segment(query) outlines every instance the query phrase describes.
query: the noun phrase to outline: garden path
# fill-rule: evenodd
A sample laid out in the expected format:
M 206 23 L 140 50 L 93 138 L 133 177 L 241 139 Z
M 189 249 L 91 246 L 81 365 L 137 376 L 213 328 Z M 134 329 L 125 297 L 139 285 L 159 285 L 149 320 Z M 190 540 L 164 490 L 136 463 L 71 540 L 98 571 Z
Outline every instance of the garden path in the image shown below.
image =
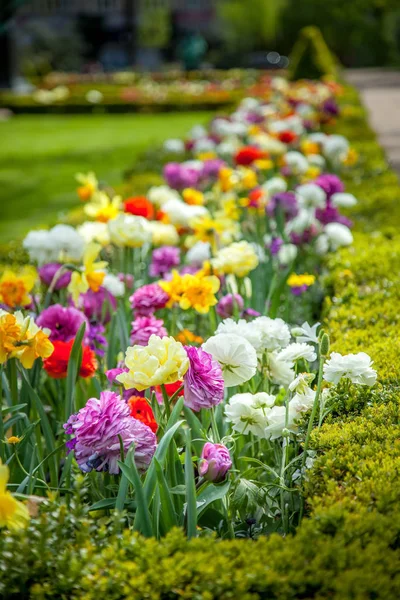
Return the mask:
M 400 71 L 372 69 L 347 70 L 346 79 L 359 89 L 364 103 L 370 115 L 370 123 L 378 135 L 380 142 L 386 151 L 389 162 L 400 177 Z

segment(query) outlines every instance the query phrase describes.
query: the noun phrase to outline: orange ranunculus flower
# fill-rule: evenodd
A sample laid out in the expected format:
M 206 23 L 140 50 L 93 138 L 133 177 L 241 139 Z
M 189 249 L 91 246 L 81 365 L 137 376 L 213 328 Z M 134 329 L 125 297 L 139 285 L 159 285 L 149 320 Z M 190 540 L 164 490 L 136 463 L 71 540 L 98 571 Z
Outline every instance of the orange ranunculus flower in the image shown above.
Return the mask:
M 128 405 L 130 409 L 131 416 L 140 421 L 149 427 L 155 434 L 158 428 L 158 425 L 154 417 L 153 411 L 151 407 L 146 400 L 146 399 L 140 396 L 131 396 L 128 401 Z
M 53 341 L 54 351 L 50 357 L 44 360 L 44 368 L 49 376 L 56 379 L 61 379 L 67 376 L 68 365 L 74 340 L 74 338 L 68 342 L 58 341 Z M 97 368 L 97 361 L 94 353 L 88 346 L 82 345 L 82 361 L 78 376 L 85 378 L 91 377 L 94 375 Z
M 124 211 L 131 214 L 136 216 L 140 216 L 150 220 L 154 219 L 154 213 L 155 213 L 153 205 L 145 196 L 139 196 L 126 199 L 124 203 Z
M 175 336 L 178 341 L 185 345 L 194 344 L 202 344 L 204 340 L 201 336 L 197 336 L 189 330 L 188 329 L 184 329 L 181 331 Z

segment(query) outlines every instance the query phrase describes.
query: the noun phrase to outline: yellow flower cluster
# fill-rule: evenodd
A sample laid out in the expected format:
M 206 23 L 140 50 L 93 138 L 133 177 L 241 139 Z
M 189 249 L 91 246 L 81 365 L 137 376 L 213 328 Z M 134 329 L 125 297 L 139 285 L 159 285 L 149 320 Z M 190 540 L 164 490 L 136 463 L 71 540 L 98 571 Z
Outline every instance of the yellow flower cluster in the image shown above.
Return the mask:
M 0 364 L 2 364 L 9 358 L 18 358 L 26 369 L 31 369 L 36 358 L 47 358 L 52 354 L 54 347 L 48 338 L 48 332 L 39 328 L 30 317 L 24 317 L 20 311 L 12 314 L 0 309 Z
M 305 286 L 309 287 L 315 283 L 315 276 L 306 273 L 304 274 L 300 274 L 292 273 L 287 280 L 287 284 L 291 287 L 300 287 Z
M 31 300 L 29 293 L 32 290 L 37 279 L 37 271 L 32 267 L 26 267 L 19 272 L 15 272 L 9 269 L 5 270 L 0 279 L 0 302 L 12 308 L 25 306 L 30 304 Z
M 220 250 L 212 261 L 212 266 L 219 272 L 226 274 L 233 274 L 239 277 L 244 277 L 258 266 L 259 260 L 257 255 L 253 247 L 245 240 L 233 243 Z
M 183 345 L 172 337 L 165 337 L 161 338 L 155 335 L 151 335 L 147 346 L 136 345 L 132 347 L 128 347 L 125 356 L 125 364 L 130 372 L 118 374 L 117 380 L 124 385 L 125 389 L 135 389 L 141 391 L 153 386 L 173 383 L 182 379 L 189 367 L 189 360 Z
M 7 465 L 3 465 L 0 459 L 0 528 L 5 527 L 9 529 L 19 529 L 24 527 L 28 522 L 30 517 L 27 507 L 21 502 L 14 498 L 14 497 L 11 493 L 7 491 L 7 484 L 9 477 L 9 469 Z
M 218 291 L 220 286 L 220 281 L 216 276 L 212 275 L 208 276 L 201 273 L 181 275 L 174 269 L 171 280 L 162 280 L 158 282 L 160 286 L 169 296 L 169 301 L 167 305 L 170 307 L 178 303 L 181 309 L 186 310 L 192 308 L 201 314 L 205 314 L 209 312 L 210 307 L 214 306 L 218 301 L 215 295 Z
M 182 195 L 185 202 L 190 205 L 202 205 L 205 203 L 205 199 L 203 193 L 193 188 L 187 188 L 183 190 Z

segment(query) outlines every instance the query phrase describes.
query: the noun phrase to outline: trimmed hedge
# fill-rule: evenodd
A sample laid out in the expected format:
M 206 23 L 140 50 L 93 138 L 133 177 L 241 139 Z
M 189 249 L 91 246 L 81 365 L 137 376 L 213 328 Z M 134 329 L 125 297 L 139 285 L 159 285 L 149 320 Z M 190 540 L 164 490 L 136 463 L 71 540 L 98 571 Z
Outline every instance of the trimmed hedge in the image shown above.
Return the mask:
M 354 392 L 351 396 L 344 389 L 324 425 L 313 433 L 312 442 L 317 457 L 305 486 L 308 514 L 294 536 L 283 538 L 276 534 L 258 540 L 214 541 L 207 537 L 186 541 L 180 531 L 173 532 L 160 542 L 140 538 L 126 529 L 121 534 L 117 522 L 107 534 L 107 518 L 84 516 L 80 502 L 71 501 L 71 509 L 49 505 L 30 525 L 28 531 L 3 536 L 0 540 L 0 595 L 5 598 L 73 598 L 118 600 L 123 598 L 161 600 L 179 599 L 210 600 L 312 599 L 319 600 L 394 600 L 400 597 L 400 463 L 399 342 L 398 329 L 400 236 L 395 231 L 400 221 L 400 188 L 394 173 L 390 171 L 353 91 L 347 89 L 342 101 L 344 113 L 334 130 L 347 135 L 360 150 L 364 173 L 362 178 L 352 172 L 347 177 L 347 189 L 359 198 L 360 204 L 353 212 L 361 232 L 356 233 L 354 246 L 331 259 L 329 281 L 331 292 L 325 304 L 325 321 L 331 333 L 334 350 L 346 353 L 363 349 L 374 358 L 379 375 L 379 383 L 375 390 Z

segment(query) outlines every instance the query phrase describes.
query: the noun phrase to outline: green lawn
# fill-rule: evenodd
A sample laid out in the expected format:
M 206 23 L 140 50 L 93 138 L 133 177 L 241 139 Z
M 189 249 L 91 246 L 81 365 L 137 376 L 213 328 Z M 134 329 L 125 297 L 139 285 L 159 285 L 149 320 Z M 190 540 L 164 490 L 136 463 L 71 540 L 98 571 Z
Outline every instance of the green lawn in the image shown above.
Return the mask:
M 123 170 L 132 165 L 137 155 L 149 145 L 160 142 L 169 137 L 183 136 L 194 124 L 207 122 L 212 113 L 203 112 L 121 115 L 76 115 L 16 116 L 7 122 L 0 122 L 0 244 L 19 238 L 29 229 L 52 223 L 64 213 L 80 203 L 75 192 L 76 184 L 74 177 L 76 172 L 94 170 L 100 180 L 113 184 L 120 182 Z

